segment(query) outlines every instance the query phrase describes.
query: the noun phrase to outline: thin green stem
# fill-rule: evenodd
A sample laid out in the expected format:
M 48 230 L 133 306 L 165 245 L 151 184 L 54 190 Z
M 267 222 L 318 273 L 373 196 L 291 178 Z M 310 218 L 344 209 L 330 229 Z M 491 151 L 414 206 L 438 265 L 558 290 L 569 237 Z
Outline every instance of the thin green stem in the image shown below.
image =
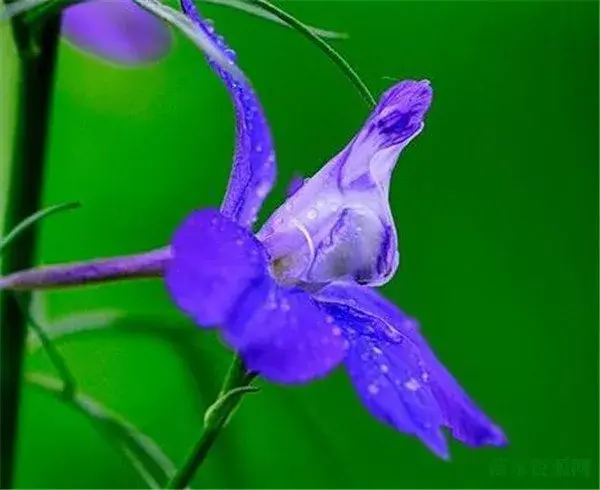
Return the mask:
M 50 112 L 54 69 L 60 22 L 60 18 L 56 17 L 48 20 L 34 33 L 29 26 L 17 18 L 13 19 L 12 26 L 19 57 L 18 102 L 12 159 L 9 169 L 9 185 L 5 224 L 5 230 L 12 230 L 21 222 L 40 208 L 40 198 L 42 187 L 48 123 Z M 6 292 L 0 292 L 0 350 L 1 354 L 0 391 L 0 422 L 2 429 L 0 444 L 3 470 L 0 475 L 0 488 L 11 488 L 14 470 L 18 412 L 27 319 L 19 307 Z M 8 249 L 4 254 L 0 268 L 1 276 L 33 266 L 36 240 L 35 228 L 31 228 L 21 238 L 20 247 Z M 24 296 L 25 307 L 29 300 Z
M 28 313 L 22 299 L 22 295 L 13 291 L 14 299 L 20 307 L 22 313 L 27 319 L 29 325 L 35 333 L 54 367 L 58 373 L 63 383 L 63 393 L 65 398 L 69 399 L 73 397 L 75 392 L 76 386 L 75 378 L 63 357 L 58 351 L 46 333 L 43 327 L 34 319 L 32 315 Z
M 272 4 L 267 0 L 244 0 L 247 2 L 255 5 L 274 15 L 298 31 L 298 32 L 306 37 L 324 52 L 347 76 L 371 108 L 376 105 L 376 101 L 368 88 L 358 74 L 346 60 L 331 46 L 325 41 L 314 33 L 310 27 L 278 7 Z
M 244 394 L 253 391 L 249 386 L 256 375 L 247 371 L 240 357 L 236 355 L 232 362 L 219 395 L 214 404 L 207 410 L 205 418 L 205 425 L 203 433 L 183 465 L 167 485 L 166 489 L 183 489 L 187 487 L 208 455 L 214 443 L 238 406 Z

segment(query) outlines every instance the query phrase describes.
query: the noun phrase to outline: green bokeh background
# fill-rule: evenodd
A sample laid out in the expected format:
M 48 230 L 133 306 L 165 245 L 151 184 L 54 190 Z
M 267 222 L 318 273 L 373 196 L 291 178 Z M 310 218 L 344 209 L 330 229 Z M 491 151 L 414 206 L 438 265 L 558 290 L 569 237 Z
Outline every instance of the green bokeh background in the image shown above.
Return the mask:
M 404 487 L 597 488 L 598 434 L 598 3 L 590 2 L 287 1 L 281 5 L 307 22 L 350 33 L 351 39 L 334 42 L 378 94 L 398 78 L 430 78 L 436 94 L 425 132 L 404 152 L 393 178 L 391 203 L 401 236 L 402 268 L 384 291 L 388 297 L 418 319 L 438 355 L 486 412 L 507 430 L 509 448 L 474 450 L 453 443 L 451 463 L 439 461 L 417 441 L 377 423 L 360 405 L 343 371 L 308 386 L 292 388 L 265 385 L 261 394 L 247 398 L 194 481 L 194 488 L 400 488 Z M 218 205 L 226 185 L 233 145 L 233 117 L 228 95 L 195 48 L 178 36 L 172 53 L 160 64 L 137 70 L 118 70 L 61 43 L 44 198 L 45 205 L 78 200 L 83 209 L 44 222 L 39 247 L 40 264 L 143 251 L 165 244 L 178 224 L 191 209 Z M 50 293 L 44 296 L 46 325 L 72 314 L 115 311 L 124 316 L 120 328 L 70 337 L 58 344 L 78 378 L 82 390 L 122 414 L 153 438 L 178 465 L 202 430 L 202 414 L 216 394 L 230 355 L 212 333 L 198 331 L 173 308 L 159 280 Z M 279 181 L 264 210 L 263 218 L 279 204 L 292 173 L 312 174 L 347 142 L 367 115 L 367 107 L 340 72 L 315 47 L 293 31 L 224 7 L 208 5 L 203 8 L 230 42 L 261 97 L 275 137 L 279 166 Z M 23 392 L 16 485 L 25 488 L 144 488 L 144 483 L 123 458 L 82 415 L 27 384 Z M 47 358 L 39 352 L 27 356 L 27 372 L 53 373 Z M 553 466 L 566 459 L 573 468 L 571 476 L 556 476 Z

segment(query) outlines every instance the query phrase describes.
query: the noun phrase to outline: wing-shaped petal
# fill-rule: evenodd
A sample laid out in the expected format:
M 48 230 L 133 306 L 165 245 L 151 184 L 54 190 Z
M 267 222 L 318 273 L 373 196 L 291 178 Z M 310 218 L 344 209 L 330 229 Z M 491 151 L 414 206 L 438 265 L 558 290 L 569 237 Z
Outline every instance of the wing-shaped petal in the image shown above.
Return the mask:
M 445 457 L 446 453 L 437 435 L 439 424 L 448 427 L 455 438 L 466 444 L 476 447 L 486 445 L 501 446 L 508 443 L 503 433 L 474 403 L 436 357 L 419 331 L 416 323 L 372 289 L 358 286 L 351 287 L 334 285 L 322 290 L 318 299 L 327 303 L 326 308 L 339 324 L 350 325 L 352 338 L 347 365 L 354 383 L 366 406 L 378 418 L 401 430 L 417 435 L 438 455 Z M 354 314 L 356 318 L 354 323 L 365 323 L 368 327 L 367 335 L 361 335 L 354 324 L 346 319 Z
M 320 282 L 341 282 L 377 285 L 385 283 L 392 277 L 399 263 L 397 235 L 388 201 L 389 182 L 399 154 L 424 128 L 424 118 L 432 99 L 432 89 L 427 81 L 405 81 L 394 86 L 386 92 L 360 131 L 344 149 L 298 190 L 269 219 L 258 235 L 272 256 L 286 266 L 281 268 L 280 277 L 287 281 Z
M 233 165 L 227 190 L 221 208 L 223 214 L 249 228 L 255 221 L 260 207 L 273 185 L 276 175 L 276 165 L 274 149 L 270 130 L 261 105 L 253 89 L 247 82 L 241 83 L 233 80 L 230 74 L 209 59 L 213 69 L 223 81 L 233 100 L 236 120 L 236 141 Z M 224 55 L 234 63 L 237 56 L 226 44 L 222 37 L 216 34 L 213 26 L 201 18 L 192 0 L 181 0 L 182 9 L 222 50 Z
M 135 65 L 160 59 L 168 52 L 171 44 L 171 36 L 169 28 L 159 19 L 139 7 L 129 0 L 92 0 L 69 7 L 65 10 L 62 19 L 62 33 L 77 46 L 84 50 L 113 62 L 128 65 Z
M 219 327 L 224 340 L 241 355 L 249 369 L 257 372 L 270 381 L 285 383 L 301 383 L 324 375 L 341 362 L 345 355 L 346 341 L 339 326 L 335 325 L 333 319 L 305 292 L 297 288 L 287 288 L 277 285 L 270 275 L 267 255 L 261 243 L 246 229 L 215 210 L 202 210 L 191 214 L 177 230 L 171 244 L 172 257 L 165 274 L 167 288 L 176 305 L 202 326 Z

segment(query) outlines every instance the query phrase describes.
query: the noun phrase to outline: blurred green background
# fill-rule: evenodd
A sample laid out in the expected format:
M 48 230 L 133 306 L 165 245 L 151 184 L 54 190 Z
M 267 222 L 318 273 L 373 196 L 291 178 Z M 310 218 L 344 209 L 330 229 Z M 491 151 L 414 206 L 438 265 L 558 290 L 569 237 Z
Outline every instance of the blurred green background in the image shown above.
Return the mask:
M 342 370 L 310 386 L 291 388 L 265 385 L 260 395 L 248 396 L 193 483 L 195 488 L 534 488 L 598 488 L 598 3 L 590 2 L 285 1 L 282 6 L 307 22 L 350 33 L 352 38 L 334 43 L 378 94 L 398 78 L 429 78 L 436 95 L 424 132 L 403 155 L 392 180 L 392 206 L 401 236 L 402 267 L 384 294 L 419 320 L 434 350 L 483 409 L 506 430 L 509 448 L 474 450 L 452 443 L 452 463 L 439 461 L 416 440 L 381 425 L 366 414 Z M 75 200 L 84 207 L 44 222 L 39 246 L 40 264 L 143 251 L 165 244 L 182 218 L 193 208 L 218 205 L 226 185 L 233 145 L 233 117 L 228 95 L 195 48 L 178 36 L 172 53 L 162 63 L 136 70 L 116 69 L 61 43 L 44 199 L 46 205 Z M 116 328 L 70 336 L 57 344 L 75 372 L 82 391 L 121 413 L 152 438 L 179 465 L 202 430 L 202 413 L 215 396 L 230 355 L 213 334 L 199 331 L 173 308 L 159 280 L 50 293 L 43 297 L 47 326 L 73 314 L 116 312 L 121 317 Z M 262 213 L 263 218 L 277 206 L 294 171 L 312 174 L 350 139 L 369 111 L 349 83 L 323 54 L 293 31 L 224 7 L 200 4 L 238 53 L 263 102 L 274 133 L 279 163 L 279 183 Z M 24 488 L 144 488 L 144 482 L 115 448 L 82 415 L 37 388 L 24 385 L 16 486 Z M 27 356 L 27 372 L 53 373 L 47 358 L 38 351 Z

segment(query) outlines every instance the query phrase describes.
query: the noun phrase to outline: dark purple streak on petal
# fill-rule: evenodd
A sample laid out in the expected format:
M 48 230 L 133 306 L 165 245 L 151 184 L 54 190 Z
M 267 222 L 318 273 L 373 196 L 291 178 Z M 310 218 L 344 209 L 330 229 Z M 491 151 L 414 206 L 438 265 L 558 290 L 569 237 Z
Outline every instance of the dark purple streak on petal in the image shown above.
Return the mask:
M 252 87 L 246 83 L 235 82 L 230 75 L 209 59 L 210 65 L 223 81 L 233 100 L 236 120 L 236 140 L 234 160 L 227 191 L 222 204 L 221 210 L 224 215 L 247 227 L 251 227 L 264 200 L 272 188 L 276 174 L 276 162 L 271 133 L 261 105 Z M 226 44 L 222 37 L 216 34 L 213 26 L 201 18 L 192 0 L 181 0 L 182 9 L 205 33 L 211 37 L 226 57 L 235 63 L 236 55 Z
M 135 65 L 155 61 L 163 57 L 169 50 L 171 43 L 171 34 L 169 28 L 159 19 L 137 6 L 130 0 L 91 0 L 86 2 L 69 7 L 64 11 L 62 19 L 62 33 L 79 48 L 118 64 Z

